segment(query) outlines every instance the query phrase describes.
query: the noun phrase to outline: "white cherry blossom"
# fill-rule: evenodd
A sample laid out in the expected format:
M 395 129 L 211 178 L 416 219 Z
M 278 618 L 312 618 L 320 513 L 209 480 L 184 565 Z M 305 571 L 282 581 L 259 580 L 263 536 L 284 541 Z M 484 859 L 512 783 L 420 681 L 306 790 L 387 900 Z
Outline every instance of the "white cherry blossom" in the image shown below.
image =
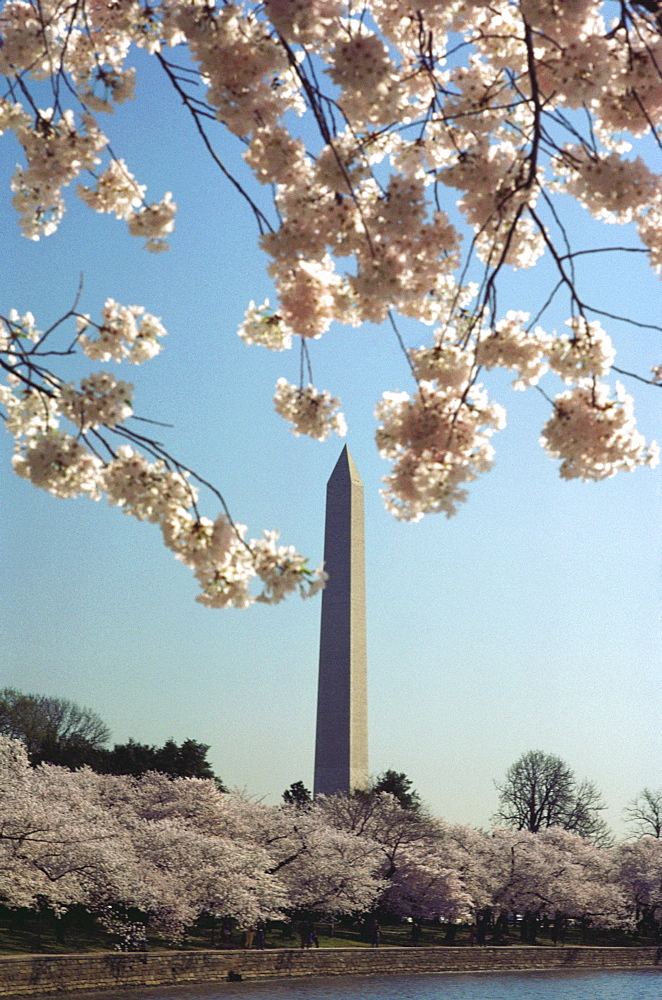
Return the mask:
M 587 322 L 582 316 L 565 321 L 572 331 L 572 338 L 565 334 L 558 336 L 548 345 L 547 352 L 550 368 L 566 382 L 575 383 L 588 376 L 602 378 L 610 372 L 615 354 L 611 340 L 598 321 Z
M 620 471 L 631 471 L 639 465 L 656 466 L 659 461 L 659 447 L 653 442 L 648 445 L 636 428 L 632 399 L 618 382 L 614 398 L 607 384 L 584 380 L 572 389 L 558 395 L 554 402 L 554 412 L 543 429 L 541 444 L 552 457 L 561 459 L 560 474 L 564 479 L 580 478 L 598 480 L 611 477 Z
M 258 307 L 254 302 L 250 302 L 243 321 L 238 331 L 239 336 L 246 344 L 261 344 L 272 350 L 286 350 L 292 347 L 292 332 L 277 313 L 271 312 L 268 299 Z
M 333 431 L 342 437 L 346 434 L 347 428 L 344 416 L 339 410 L 340 400 L 333 397 L 325 390 L 320 392 L 310 383 L 304 388 L 298 388 L 283 378 L 278 379 L 274 402 L 276 411 L 292 424 L 292 432 L 296 435 L 305 434 L 319 440 L 325 440 Z
M 128 118 L 142 59 L 157 59 L 206 148 L 255 216 L 275 305 L 256 292 L 237 331 L 244 342 L 286 351 L 295 336 L 303 338 L 302 357 L 337 325 L 385 324 L 417 386 L 408 393 L 385 392 L 378 406 L 377 449 L 394 464 L 382 494 L 395 517 L 416 521 L 427 512 L 453 514 L 468 495 L 467 486 L 492 465 L 494 431 L 504 424 L 504 411 L 475 380 L 501 367 L 514 373 L 513 389 L 541 388 L 558 377 L 567 385 L 543 431 L 543 443 L 565 478 L 601 479 L 657 460 L 636 428 L 631 397 L 607 384 L 616 362 L 615 328 L 602 329 L 603 304 L 584 293 L 579 256 L 588 253 L 564 215 L 571 198 L 602 223 L 627 225 L 654 272 L 662 275 L 662 175 L 651 157 L 649 139 L 662 128 L 662 37 L 652 5 L 624 0 L 616 14 L 604 0 L 451 0 L 366 0 L 360 9 L 344 0 L 234 0 L 161 0 L 114 3 L 7 0 L 0 12 L 0 71 L 7 82 L 0 98 L 0 136 L 18 160 L 9 193 L 24 235 L 35 242 L 57 231 L 72 187 L 88 209 L 119 219 L 156 254 L 175 238 L 176 192 L 155 201 L 98 122 L 120 105 Z M 7 378 L 0 395 L 6 429 L 15 436 L 14 469 L 59 497 L 103 495 L 136 517 L 158 523 L 167 546 L 198 575 L 202 602 L 218 608 L 276 600 L 295 589 L 309 594 L 322 580 L 272 532 L 246 542 L 241 526 L 198 512 L 193 478 L 154 441 L 143 455 L 131 433 L 132 395 L 127 382 L 50 370 L 77 349 L 92 361 L 142 363 L 158 354 L 166 328 L 143 305 L 125 306 L 108 297 L 99 322 L 75 307 L 76 339 L 55 346 L 61 323 L 39 330 L 30 316 L 1 309 L 0 364 Z M 305 386 L 283 376 L 276 386 L 275 406 L 294 430 L 321 440 L 347 429 L 334 394 L 315 390 L 311 371 Z M 516 270 L 535 266 L 545 254 L 538 303 L 520 308 Z M 218 159 L 216 136 L 239 140 L 236 162 Z M 651 356 L 637 379 L 660 384 L 659 357 Z M 570 333 L 548 333 L 559 297 Z M 121 427 L 129 439 L 116 448 L 108 438 Z
M 436 388 L 433 383 L 422 381 L 415 396 L 411 397 L 406 393 L 385 393 L 376 409 L 376 418 L 381 421 L 376 436 L 380 456 L 394 460 L 393 472 L 383 478 L 387 488 L 382 491 L 387 508 L 402 520 L 416 521 L 428 512 L 444 512 L 448 517 L 455 513 L 457 504 L 466 498 L 465 485 L 491 466 L 494 452 L 490 440 L 493 433 L 505 426 L 505 411 L 497 404 L 489 402 L 486 392 L 478 386 L 471 386 L 461 392 Z
M 64 499 L 86 494 L 95 500 L 100 498 L 99 482 L 102 465 L 99 459 L 75 438 L 61 431 L 49 430 L 28 437 L 24 445 L 17 450 L 12 459 L 13 470 L 20 476 L 31 481 L 34 485 Z
M 84 331 L 90 327 L 91 322 L 88 316 L 79 317 L 78 326 L 80 333 L 78 341 L 83 351 L 90 359 L 106 362 L 112 360 L 119 362 L 125 359 L 134 364 L 138 364 L 155 356 L 161 349 L 160 339 L 167 333 L 159 319 L 146 312 L 142 306 L 123 307 L 112 299 L 107 299 L 102 314 L 102 324 L 94 324 L 99 335 L 93 341 Z

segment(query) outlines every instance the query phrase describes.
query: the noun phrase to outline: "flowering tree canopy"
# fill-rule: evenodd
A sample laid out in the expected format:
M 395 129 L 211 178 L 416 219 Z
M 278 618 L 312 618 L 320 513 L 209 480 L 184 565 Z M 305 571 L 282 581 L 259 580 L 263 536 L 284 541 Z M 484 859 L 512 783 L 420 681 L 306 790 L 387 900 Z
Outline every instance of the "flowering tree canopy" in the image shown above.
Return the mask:
M 201 916 L 227 917 L 244 927 L 269 918 L 287 920 L 302 912 L 332 915 L 363 914 L 377 907 L 402 918 L 476 923 L 490 916 L 528 914 L 536 919 L 573 918 L 601 927 L 634 928 L 641 920 L 658 929 L 662 907 L 662 841 L 652 837 L 608 847 L 555 826 L 536 832 L 508 829 L 482 831 L 433 819 L 424 812 L 404 809 L 391 794 L 321 797 L 311 804 L 268 806 L 237 793 L 223 793 L 211 779 L 171 778 L 153 771 L 141 777 L 97 774 L 86 767 L 75 771 L 45 763 L 31 768 L 23 742 L 0 734 L 0 900 L 7 907 L 49 908 L 60 915 L 73 906 L 83 906 L 117 934 L 136 930 L 135 913 L 126 927 L 127 910 L 139 911 L 141 934 L 148 925 L 175 941 Z
M 15 138 L 23 158 L 12 179 L 13 202 L 25 237 L 36 241 L 56 231 L 71 191 L 93 210 L 115 216 L 154 253 L 164 250 L 175 226 L 176 204 L 170 192 L 150 203 L 145 187 L 104 134 L 103 117 L 133 96 L 135 48 L 151 55 L 191 116 L 203 147 L 253 212 L 279 303 L 248 304 L 239 334 L 246 343 L 284 352 L 299 344 L 299 380 L 278 379 L 274 405 L 296 433 L 322 439 L 347 429 L 338 398 L 313 385 L 311 343 L 335 324 L 381 323 L 399 342 L 411 390 L 385 392 L 376 405 L 378 450 L 393 466 L 384 481 L 384 502 L 396 517 L 412 522 L 431 512 L 455 513 L 471 482 L 493 462 L 493 436 L 505 424 L 505 411 L 481 380 L 495 367 L 513 372 L 515 389 L 537 388 L 551 403 L 540 441 L 567 479 L 599 480 L 658 461 L 658 449 L 637 431 L 632 397 L 614 376 L 662 385 L 662 358 L 653 356 L 639 373 L 618 367 L 608 323 L 631 319 L 607 312 L 580 287 L 578 257 L 599 249 L 574 246 L 563 214 L 571 198 L 602 223 L 628 225 L 634 245 L 600 247 L 600 252 L 641 253 L 662 272 L 662 177 L 645 162 L 662 124 L 662 40 L 656 3 L 590 0 L 362 0 L 266 0 L 262 3 L 203 0 L 7 0 L 0 14 L 1 131 Z M 14 471 L 57 497 L 103 497 L 132 516 L 158 524 L 167 547 L 195 572 L 205 605 L 246 607 L 254 599 L 275 603 L 293 590 L 314 594 L 325 578 L 272 532 L 255 541 L 230 517 L 222 495 L 134 424 L 133 386 L 102 369 L 71 383 L 53 364 L 77 352 L 95 362 L 141 364 L 160 352 L 165 329 L 145 308 L 108 299 L 92 316 L 73 308 L 41 330 L 32 316 L 1 304 L 0 365 L 7 376 L 0 393 L 6 428 L 15 437 Z M 548 263 L 535 314 L 523 310 L 505 274 L 535 266 L 545 255 Z M 256 182 L 247 188 L 217 154 L 216 129 L 230 131 Z M 222 509 L 213 520 L 200 513 L 199 487 L 211 487 Z M 552 301 L 566 311 L 566 330 L 559 333 L 544 325 Z

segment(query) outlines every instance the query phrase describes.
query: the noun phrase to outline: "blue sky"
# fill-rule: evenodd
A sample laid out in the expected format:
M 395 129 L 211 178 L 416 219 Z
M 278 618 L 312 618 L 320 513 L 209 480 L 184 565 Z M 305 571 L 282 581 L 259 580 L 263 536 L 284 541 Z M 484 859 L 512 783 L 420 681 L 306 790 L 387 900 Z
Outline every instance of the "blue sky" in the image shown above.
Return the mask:
M 375 453 L 373 409 L 383 390 L 412 388 L 397 345 L 388 329 L 334 329 L 311 349 L 315 384 L 341 397 L 349 426 L 347 441 L 364 481 L 366 494 L 370 764 L 373 774 L 389 768 L 406 771 L 433 812 L 450 820 L 486 826 L 498 803 L 494 784 L 521 753 L 535 748 L 562 756 L 580 777 L 593 779 L 609 804 L 608 821 L 621 832 L 621 809 L 645 786 L 662 786 L 660 634 L 661 619 L 660 471 L 642 470 L 601 483 L 564 483 L 537 443 L 549 406 L 537 392 L 513 393 L 502 375 L 486 380 L 493 395 L 508 407 L 508 427 L 495 437 L 495 468 L 470 488 L 470 500 L 453 520 L 433 516 L 416 525 L 399 524 L 384 511 L 377 491 L 389 465 Z M 211 745 L 210 759 L 223 780 L 274 802 L 295 779 L 311 786 L 320 599 L 241 611 L 210 611 L 195 603 L 196 581 L 160 544 L 158 530 L 101 503 L 56 500 L 11 474 L 11 437 L 1 436 L 3 592 L 0 684 L 73 699 L 98 711 L 118 742 L 193 738 Z M 97 315 L 107 296 L 161 316 L 169 332 L 162 355 L 140 368 L 110 369 L 136 385 L 136 413 L 174 424 L 161 437 L 171 452 L 221 488 L 235 517 L 254 535 L 274 526 L 315 564 L 322 559 L 325 485 L 344 441 L 296 439 L 272 409 L 276 378 L 298 378 L 298 353 L 276 354 L 242 344 L 235 332 L 250 298 L 260 303 L 271 291 L 252 216 L 203 154 L 191 125 L 154 70 L 139 80 L 138 100 L 104 122 L 116 151 L 147 186 L 150 201 L 171 190 L 180 210 L 169 254 L 150 256 L 113 218 L 92 215 L 73 195 L 59 233 L 34 244 L 21 237 L 7 188 L 19 150 L 5 138 L 0 166 L 1 311 L 30 309 L 43 328 L 72 305 L 80 273 L 84 274 L 83 309 Z M 592 303 L 654 323 L 660 314 L 660 284 L 639 258 L 605 255 L 580 264 Z M 660 335 L 605 324 L 619 347 L 618 364 L 644 371 L 662 360 Z M 506 279 L 500 308 L 533 308 L 549 274 L 545 266 Z M 598 226 L 573 207 L 569 216 L 578 245 L 636 242 L 628 230 Z M 638 422 L 646 436 L 661 438 L 659 390 L 636 390 Z M 409 344 L 421 344 L 430 331 L 404 326 Z M 560 304 L 546 324 L 561 329 L 568 312 Z M 222 154 L 235 162 L 238 146 L 222 140 Z M 215 517 L 216 502 L 208 496 L 201 506 Z

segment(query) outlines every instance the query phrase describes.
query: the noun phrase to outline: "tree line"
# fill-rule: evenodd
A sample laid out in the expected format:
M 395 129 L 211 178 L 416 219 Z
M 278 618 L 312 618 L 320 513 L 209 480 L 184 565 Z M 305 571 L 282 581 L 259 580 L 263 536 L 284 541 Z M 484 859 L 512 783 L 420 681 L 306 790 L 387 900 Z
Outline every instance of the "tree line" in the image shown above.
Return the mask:
M 188 738 L 179 745 L 170 738 L 159 748 L 131 739 L 107 749 L 111 731 L 98 714 L 67 699 L 43 695 L 25 694 L 12 688 L 4 688 L 0 693 L 0 733 L 23 741 L 31 764 L 49 763 L 72 769 L 88 766 L 98 773 L 139 776 L 154 771 L 177 777 L 213 779 L 221 790 L 226 790 L 221 778 L 215 775 L 207 757 L 210 746 Z M 604 844 L 611 842 L 611 834 L 601 814 L 607 806 L 593 782 L 577 779 L 570 767 L 559 757 L 539 751 L 529 751 L 521 756 L 507 771 L 504 781 L 495 785 L 499 794 L 499 806 L 492 819 L 495 824 L 535 832 L 550 827 L 559 827 Z M 644 788 L 625 809 L 625 817 L 634 835 L 662 837 L 662 790 Z M 385 792 L 393 795 L 403 809 L 418 812 L 423 808 L 420 796 L 407 774 L 389 769 L 372 781 L 368 794 Z M 312 802 L 312 794 L 302 781 L 296 781 L 282 794 L 285 804 L 304 806 Z
M 228 793 L 206 761 L 207 747 L 192 740 L 152 748 L 134 741 L 106 750 L 109 731 L 97 714 L 67 701 L 5 689 L 0 695 L 0 902 L 4 907 L 62 914 L 82 908 L 128 948 L 145 945 L 147 928 L 178 944 L 197 921 L 223 919 L 249 929 L 259 921 L 352 915 L 364 920 L 377 913 L 400 919 L 446 923 L 449 942 L 461 924 L 470 925 L 476 943 L 501 942 L 515 919 L 519 921 L 522 940 L 533 943 L 543 923 L 562 941 L 569 921 L 587 928 L 615 928 L 653 940 L 662 939 L 662 843 L 660 821 L 662 794 L 647 789 L 629 806 L 628 815 L 638 839 L 615 844 L 601 816 L 604 804 L 593 783 L 578 780 L 561 758 L 530 750 L 509 768 L 499 790 L 499 806 L 489 831 L 432 818 L 407 774 L 388 769 L 368 787 L 348 795 L 313 798 L 301 780 L 285 790 L 281 806 L 268 806 L 240 793 Z M 81 747 L 90 752 L 96 767 L 80 762 Z
M 154 771 L 180 777 L 213 779 L 223 787 L 207 759 L 209 745 L 187 738 L 179 745 L 171 738 L 161 747 L 142 743 L 130 738 L 126 744 L 115 744 L 110 750 L 106 745 L 110 739 L 110 729 L 97 713 L 68 699 L 42 695 L 25 694 L 12 688 L 5 688 L 0 693 L 0 733 L 23 742 L 32 765 L 48 763 L 72 769 L 88 767 L 99 773 L 139 776 Z
M 391 792 L 371 790 L 355 795 L 321 796 L 310 802 L 270 806 L 238 793 L 225 793 L 212 779 L 174 777 L 153 771 L 141 776 L 98 774 L 87 767 L 74 770 L 51 764 L 31 765 L 23 741 L 0 735 L 0 900 L 5 907 L 63 914 L 81 907 L 130 948 L 143 945 L 148 930 L 178 945 L 201 918 L 224 919 L 248 930 L 260 921 L 375 915 L 446 925 L 449 942 L 460 925 L 470 925 L 477 944 L 502 941 L 516 920 L 523 940 L 532 943 L 544 922 L 562 942 L 569 922 L 588 928 L 618 929 L 645 940 L 662 939 L 662 840 L 651 836 L 607 847 L 558 826 L 539 827 L 538 833 L 512 826 L 484 831 L 435 819 L 422 808 L 405 808 Z

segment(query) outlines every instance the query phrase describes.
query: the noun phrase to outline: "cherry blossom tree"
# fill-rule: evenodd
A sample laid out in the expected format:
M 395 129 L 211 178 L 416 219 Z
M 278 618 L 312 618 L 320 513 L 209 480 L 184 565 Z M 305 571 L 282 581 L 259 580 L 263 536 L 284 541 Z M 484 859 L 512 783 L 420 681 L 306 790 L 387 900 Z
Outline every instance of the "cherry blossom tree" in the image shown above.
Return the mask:
M 386 792 L 360 792 L 351 796 L 321 796 L 316 800 L 327 824 L 359 836 L 369 838 L 379 846 L 381 875 L 386 879 L 390 879 L 399 867 L 402 852 L 406 847 L 424 851 L 432 847 L 438 836 L 437 822 L 423 813 L 404 808 L 393 794 Z
M 508 920 L 524 914 L 527 940 L 533 939 L 537 922 L 577 920 L 585 926 L 657 929 L 660 923 L 662 855 L 661 840 L 651 837 L 613 847 L 601 847 L 573 832 L 553 826 L 537 832 L 509 829 L 487 832 L 445 823 L 401 807 L 391 794 L 321 797 L 304 809 L 292 804 L 269 806 L 237 793 L 223 793 L 212 779 L 172 778 L 154 771 L 140 777 L 98 774 L 86 767 L 75 771 L 45 763 L 32 768 L 23 742 L 0 735 L 0 870 L 3 904 L 10 907 L 47 908 L 60 915 L 73 905 L 83 906 L 129 947 L 142 947 L 148 926 L 176 943 L 200 917 L 230 918 L 242 927 L 267 919 L 290 919 L 302 911 L 332 916 L 365 914 L 378 906 L 400 917 L 476 924 L 479 940 L 508 926 Z
M 524 830 L 479 831 L 463 826 L 436 822 L 434 837 L 425 842 L 401 845 L 380 905 L 402 916 L 476 924 L 477 940 L 484 942 L 488 930 L 497 935 L 508 927 L 508 921 L 525 915 L 524 928 L 528 941 L 533 941 L 533 928 L 544 918 L 553 921 L 573 919 L 598 927 L 631 926 L 631 909 L 628 893 L 619 879 L 619 857 L 613 849 L 601 847 L 578 835 L 558 828 L 549 828 L 536 833 Z
M 417 844 L 404 846 L 399 853 L 397 866 L 393 872 L 379 905 L 400 916 L 417 920 L 439 920 L 454 923 L 471 923 L 475 920 L 476 902 L 471 890 L 471 886 L 465 878 L 464 860 L 458 847 L 451 839 L 441 835 L 435 843 L 424 846 Z
M 539 918 L 545 916 L 551 919 L 559 915 L 603 927 L 627 925 L 628 916 L 625 901 L 618 885 L 614 854 L 612 850 L 600 847 L 575 833 L 552 827 L 535 834 L 528 831 L 499 830 L 494 832 L 489 845 L 494 858 L 493 865 L 498 874 L 494 886 L 494 906 L 514 914 L 522 913 Z
M 213 780 L 175 779 L 154 773 L 141 780 L 126 776 L 97 775 L 87 767 L 74 772 L 51 764 L 31 768 L 22 742 L 0 736 L 0 866 L 5 904 L 12 906 L 48 907 L 59 913 L 76 903 L 84 906 L 112 930 L 120 933 L 129 907 L 143 912 L 144 921 L 175 941 L 203 913 L 219 914 L 246 923 L 282 916 L 290 903 L 285 884 L 272 871 L 273 859 L 261 845 L 225 836 L 211 820 L 223 799 Z
M 290 805 L 271 807 L 236 793 L 224 794 L 213 781 L 202 779 L 172 779 L 152 771 L 132 784 L 133 808 L 143 823 L 164 825 L 168 830 L 182 827 L 198 837 L 218 842 L 225 851 L 253 851 L 252 868 L 240 858 L 235 862 L 238 886 L 251 870 L 262 879 L 254 891 L 248 884 L 237 903 L 208 905 L 208 911 L 249 923 L 298 910 L 312 910 L 331 915 L 366 911 L 376 899 L 382 887 L 379 877 L 380 854 L 378 845 L 368 837 L 336 828 L 327 821 L 325 812 L 316 805 L 303 809 Z M 228 865 L 216 873 L 222 887 L 233 882 L 232 866 Z M 272 889 L 266 905 L 257 888 L 271 884 Z M 184 899 L 191 896 L 182 884 L 179 891 Z M 194 865 L 191 869 L 193 884 L 198 877 Z M 248 906 L 251 891 L 256 900 Z M 221 890 L 231 897 L 230 888 Z M 181 870 L 173 863 L 173 873 Z
M 458 851 L 453 851 L 442 837 L 443 825 L 424 812 L 417 797 L 414 806 L 407 800 L 404 805 L 395 793 L 379 790 L 378 781 L 373 789 L 357 792 L 350 796 L 320 796 L 315 802 L 326 823 L 339 830 L 373 843 L 375 872 L 380 880 L 379 907 L 399 916 L 416 919 L 439 919 L 454 921 L 471 919 L 473 900 L 463 881 Z
M 658 461 L 658 449 L 637 430 L 632 397 L 618 379 L 662 385 L 662 362 L 656 355 L 640 373 L 618 366 L 609 324 L 636 318 L 612 315 L 581 287 L 577 264 L 586 252 L 645 254 L 655 272 L 662 270 L 662 178 L 646 161 L 662 120 L 662 43 L 657 5 L 629 0 L 496 0 L 489 4 L 396 0 L 272 0 L 218 4 L 211 0 L 126 1 L 8 0 L 0 12 L 1 127 L 23 157 L 12 179 L 12 199 L 25 238 L 38 241 L 57 230 L 71 189 L 91 210 L 114 216 L 152 252 L 165 251 L 175 228 L 176 202 L 168 191 L 154 202 L 119 150 L 109 148 L 103 117 L 133 97 L 136 48 L 153 57 L 185 108 L 224 182 L 251 207 L 279 302 L 249 303 L 239 334 L 246 343 L 284 352 L 299 344 L 299 377 L 280 377 L 273 402 L 294 432 L 322 439 L 347 427 L 337 397 L 312 383 L 312 343 L 336 324 L 382 323 L 400 345 L 409 390 L 386 389 L 377 404 L 377 448 L 393 466 L 384 479 L 384 502 L 396 517 L 412 522 L 431 512 L 455 513 L 471 482 L 493 464 L 493 438 L 505 422 L 505 411 L 483 381 L 495 367 L 513 372 L 515 390 L 536 387 L 550 402 L 540 441 L 566 479 L 599 480 Z M 132 386 L 103 368 L 74 383 L 56 365 L 79 353 L 94 362 L 141 364 L 160 351 L 166 329 L 145 307 L 108 301 L 86 314 L 77 300 L 65 316 L 40 320 L 2 305 L 0 364 L 7 378 L 0 391 L 6 429 L 15 437 L 14 471 L 57 497 L 103 497 L 132 516 L 158 524 L 167 547 L 195 572 L 208 607 L 246 606 L 256 599 L 275 603 L 294 590 L 313 594 L 325 578 L 272 532 L 248 541 L 217 488 L 176 459 L 135 420 Z M 634 242 L 598 248 L 574 244 L 563 213 L 569 197 L 605 224 L 627 225 Z M 535 314 L 522 309 L 508 273 L 533 267 L 545 256 L 550 263 Z M 256 181 L 247 187 L 217 152 L 218 129 L 229 131 Z M 559 334 L 545 325 L 551 304 L 566 310 L 566 331 Z M 221 512 L 209 518 L 199 508 L 199 488 L 210 490 Z
M 362 914 L 371 909 L 378 900 L 384 885 L 380 877 L 380 858 L 378 845 L 367 836 L 361 836 L 329 826 L 322 812 L 315 810 L 302 812 L 291 807 L 286 811 L 290 828 L 286 841 L 281 841 L 280 858 L 272 870 L 282 878 L 288 890 L 290 911 L 314 912 L 334 917 L 346 914 Z
M 303 809 L 295 803 L 274 808 L 234 794 L 224 800 L 223 823 L 227 834 L 241 841 L 255 843 L 268 852 L 270 859 L 269 871 L 280 879 L 287 888 L 289 912 L 304 910 L 332 916 L 364 912 L 374 904 L 383 886 L 380 876 L 381 854 L 379 846 L 368 833 L 339 827 L 330 821 L 322 799 Z
M 652 930 L 658 934 L 662 921 L 662 842 L 659 838 L 646 835 L 637 841 L 620 845 L 617 854 L 618 880 L 632 913 L 633 918 L 642 929 Z
M 122 822 L 105 807 L 100 793 L 104 780 L 87 769 L 75 772 L 48 764 L 31 768 L 23 742 L 2 736 L 0 740 L 0 867 L 3 873 L 3 896 L 8 905 L 30 907 L 44 905 L 57 909 L 80 903 L 93 909 L 118 899 L 128 900 L 129 881 L 135 873 L 133 853 Z

